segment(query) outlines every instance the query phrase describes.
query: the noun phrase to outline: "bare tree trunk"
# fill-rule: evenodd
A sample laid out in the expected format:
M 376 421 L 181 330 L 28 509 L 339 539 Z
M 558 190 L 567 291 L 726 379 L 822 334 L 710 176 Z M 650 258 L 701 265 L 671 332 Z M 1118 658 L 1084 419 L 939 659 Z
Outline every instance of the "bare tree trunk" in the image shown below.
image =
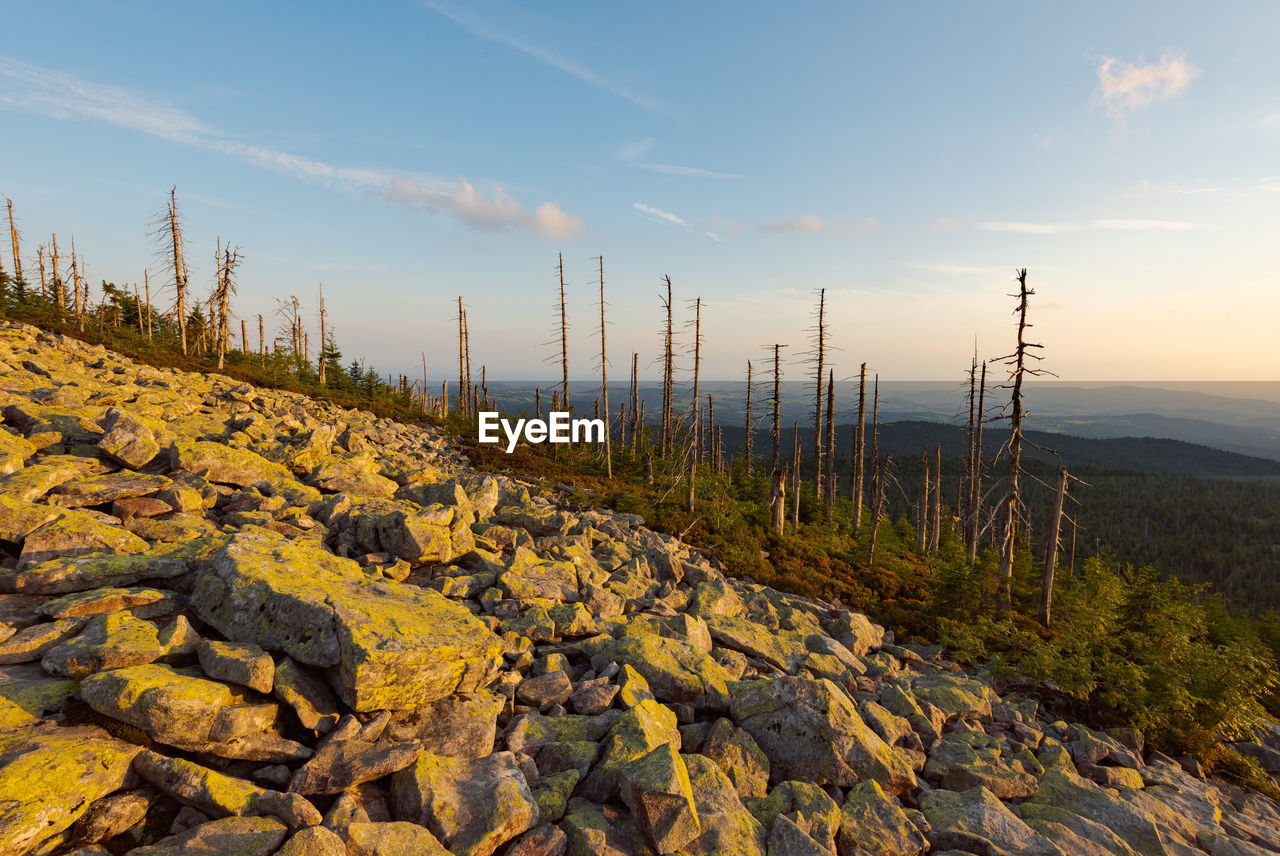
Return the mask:
M 780 360 L 780 351 L 785 345 L 773 344 L 773 383 L 772 406 L 771 438 L 772 444 L 771 471 L 778 468 L 780 453 L 780 383 L 782 378 Z
M 20 250 L 20 237 L 15 223 L 12 201 L 6 197 L 11 241 L 11 247 L 14 270 L 14 281 L 16 298 L 18 302 L 23 302 L 25 298 L 25 282 L 22 269 Z
M 942 452 L 940 443 L 935 450 L 935 474 L 933 500 L 932 523 L 929 548 L 930 554 L 935 554 L 939 551 L 942 514 Z
M 969 515 L 972 529 L 972 535 L 968 545 L 967 564 L 972 567 L 976 564 L 976 556 L 980 534 L 982 466 L 985 394 L 986 361 L 982 365 L 978 393 L 978 404 L 975 416 L 972 479 Z
M 72 239 L 71 270 L 73 289 L 73 311 L 77 321 L 79 331 L 84 331 L 84 323 L 81 282 L 75 245 L 74 235 Z
M 630 407 L 631 422 L 630 426 L 629 449 L 633 456 L 638 440 L 640 424 L 640 414 L 638 380 L 638 353 L 633 352 L 631 376 Z
M 247 349 L 247 322 L 244 318 L 240 319 L 241 331 L 241 352 L 246 355 L 249 353 Z
M 700 348 L 701 344 L 700 327 L 700 317 L 701 301 L 700 297 L 695 299 L 694 340 L 694 368 L 692 402 L 692 424 L 694 449 L 695 457 L 701 457 L 703 453 L 703 442 L 698 410 L 700 398 Z
M 318 379 L 321 386 L 327 386 L 327 364 L 328 339 L 325 301 L 323 294 L 323 284 L 320 283 L 318 289 L 318 304 L 320 323 L 320 329 L 318 371 Z M 424 357 L 424 395 L 425 393 L 425 355 Z
M 854 505 L 854 532 L 860 531 L 862 518 L 865 446 L 865 391 L 866 363 L 862 362 L 860 370 L 860 376 L 857 424 L 854 429 L 852 470 L 851 475 L 850 492 Z
M 820 289 L 819 294 L 820 298 L 817 313 L 817 318 L 815 350 L 816 354 L 814 358 L 816 362 L 814 381 L 815 391 L 815 398 L 813 424 L 814 458 L 814 496 L 820 498 L 824 497 L 823 484 L 824 455 L 823 450 L 823 397 L 826 331 L 825 324 L 825 289 Z
M 558 262 L 560 297 L 560 324 L 561 346 L 562 386 L 561 402 L 563 409 L 567 411 L 571 410 L 569 403 L 569 389 L 567 347 L 567 318 L 563 262 L 562 254 L 558 254 Z
M 149 277 L 149 272 L 144 268 L 144 280 L 146 307 L 146 331 L 149 343 L 153 340 L 153 323 L 152 306 L 150 298 Z
M 606 478 L 612 479 L 612 432 L 609 427 L 610 410 L 608 395 L 605 307 L 603 261 L 602 254 L 599 258 L 600 270 L 600 324 L 601 346 L 601 394 L 602 406 L 606 421 L 605 440 L 605 452 Z
M 926 446 L 922 460 L 922 479 L 919 496 L 916 507 L 916 524 L 917 552 L 921 555 L 925 555 L 927 547 L 928 515 L 930 491 L 930 456 Z
M 746 472 L 747 476 L 751 476 L 753 472 L 753 439 L 754 427 L 752 417 L 752 364 L 748 359 L 747 366 L 746 393 L 744 427 L 744 451 Z
M 266 357 L 264 327 L 264 322 L 262 314 L 258 314 L 259 350 L 260 361 L 265 367 Z
M 783 534 L 785 517 L 785 483 L 787 472 L 783 469 L 775 469 L 771 472 L 770 479 L 771 485 L 769 506 L 771 513 L 772 531 L 777 535 Z
M 1042 585 L 1039 615 L 1039 622 L 1047 629 L 1050 625 L 1052 595 L 1056 560 L 1058 548 L 1063 506 L 1067 490 L 1068 473 L 1065 467 L 1060 467 L 1057 489 L 1050 521 L 1047 543 L 1046 554 L 1042 576 Z
M 168 208 L 168 215 L 175 280 L 177 317 L 180 333 L 181 351 L 184 356 L 188 354 L 186 308 L 187 286 L 187 276 L 183 259 L 183 240 L 179 220 L 179 213 L 176 204 L 176 186 L 171 189 L 171 197 Z
M 475 402 L 474 387 L 472 382 L 469 340 L 469 325 L 467 312 L 463 309 L 462 316 L 462 322 L 465 368 L 465 396 L 467 400 L 465 406 L 465 411 L 468 417 L 474 418 L 475 410 Z
M 800 521 L 799 506 L 801 447 L 798 426 L 798 420 L 793 424 L 793 461 L 792 466 L 793 488 L 792 519 L 793 532 L 798 534 Z
M 1075 573 L 1074 569 L 1076 549 L 1077 525 L 1074 517 L 1067 517 L 1071 525 L 1071 537 L 1068 550 L 1067 564 L 1068 568 L 1068 574 L 1073 577 Z
M 464 366 L 465 354 L 464 325 L 464 312 L 461 294 L 457 299 L 458 305 L 458 313 L 457 317 L 458 327 L 458 362 L 459 380 L 458 385 L 459 407 L 465 415 L 467 408 L 465 398 L 465 392 L 468 388 Z
M 835 455 L 835 427 L 834 412 L 835 408 L 834 391 L 834 374 L 832 369 L 828 376 L 827 383 L 825 460 L 823 466 L 825 474 L 824 481 L 824 495 L 826 507 L 825 520 L 830 523 L 833 518 L 836 491 L 834 475 Z
M 42 244 L 38 249 L 38 265 L 40 274 L 41 290 L 41 299 L 48 302 L 48 287 L 44 260 L 45 256 L 45 249 Z
M 56 238 L 56 233 L 51 235 L 52 247 L 51 263 L 53 283 L 54 301 L 57 307 L 57 314 L 61 317 L 66 311 L 66 298 L 65 287 L 59 271 L 59 255 Z
M 144 333 L 143 307 L 140 294 L 135 282 L 133 286 L 135 294 L 135 307 L 138 327 L 140 335 Z
M 672 305 L 672 287 L 670 276 L 665 276 L 666 296 L 664 304 L 667 314 L 664 343 L 663 407 L 662 405 L 661 453 L 664 457 L 671 452 L 673 439 L 672 432 L 673 365 L 673 328 Z
M 1028 298 L 1034 292 L 1026 286 L 1026 268 L 1018 271 L 1019 288 L 1017 313 L 1019 317 L 1017 347 L 1014 353 L 1007 358 L 1012 382 L 1010 419 L 1009 462 L 1003 506 L 1004 525 L 1000 559 L 998 610 L 1007 615 L 1012 609 L 1012 581 L 1017 532 L 1021 509 L 1021 498 L 1019 484 L 1022 436 L 1022 383 L 1027 372 L 1026 363 L 1029 349 L 1041 347 L 1025 341 Z

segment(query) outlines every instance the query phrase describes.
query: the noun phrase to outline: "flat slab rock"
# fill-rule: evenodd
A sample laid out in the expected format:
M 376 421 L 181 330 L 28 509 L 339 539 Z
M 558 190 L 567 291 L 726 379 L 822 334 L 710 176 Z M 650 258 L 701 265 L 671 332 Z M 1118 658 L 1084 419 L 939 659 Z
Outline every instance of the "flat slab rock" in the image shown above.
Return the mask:
M 244 530 L 214 554 L 199 577 L 191 600 L 200 617 L 229 639 L 287 653 L 301 663 L 324 668 L 338 666 L 338 692 L 344 702 L 357 712 L 410 709 L 458 692 L 475 692 L 489 683 L 501 664 L 503 641 L 465 609 L 432 590 L 369 578 L 356 562 L 333 555 L 316 543 L 289 540 L 272 532 Z

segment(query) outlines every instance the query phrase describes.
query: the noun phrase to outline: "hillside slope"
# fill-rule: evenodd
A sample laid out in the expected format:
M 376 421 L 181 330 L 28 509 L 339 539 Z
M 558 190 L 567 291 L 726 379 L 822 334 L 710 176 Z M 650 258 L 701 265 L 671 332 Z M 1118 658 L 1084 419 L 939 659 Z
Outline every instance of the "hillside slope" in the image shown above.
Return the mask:
M 1280 805 L 1144 748 L 1140 735 L 1062 722 L 1027 696 L 999 695 L 986 674 L 966 672 L 933 649 L 905 646 L 860 614 L 744 581 L 630 514 L 569 510 L 520 479 L 478 475 L 437 432 L 226 379 L 144 367 L 106 351 L 20 325 L 0 324 L 0 853 L 432 854 L 526 856 L 609 854 L 1100 854 L 1280 853 Z M 1280 731 L 1263 731 L 1241 748 L 1280 770 Z

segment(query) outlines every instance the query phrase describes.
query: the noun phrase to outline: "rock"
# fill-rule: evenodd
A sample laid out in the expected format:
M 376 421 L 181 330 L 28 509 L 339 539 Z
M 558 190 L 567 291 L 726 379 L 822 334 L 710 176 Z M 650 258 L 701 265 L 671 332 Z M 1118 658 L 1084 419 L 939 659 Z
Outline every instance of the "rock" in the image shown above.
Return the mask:
M 619 773 L 622 766 L 664 744 L 678 745 L 679 735 L 676 717 L 668 708 L 653 700 L 646 700 L 622 715 L 610 730 L 599 762 L 579 789 L 583 796 L 603 802 L 613 797 L 617 790 Z
M 1025 802 L 1020 809 L 1021 817 L 1027 825 L 1056 844 L 1067 853 L 1079 852 L 1091 856 L 1095 852 L 1103 856 L 1110 854 L 1117 856 L 1136 856 L 1136 852 L 1122 839 L 1100 823 L 1053 806 Z
M 38 610 L 41 615 L 54 620 L 65 618 L 98 615 L 129 610 L 134 617 L 143 618 L 172 613 L 174 593 L 148 588 L 118 588 L 112 587 L 68 594 L 43 603 Z
M 376 463 L 371 454 L 354 455 L 345 461 L 332 456 L 321 463 L 311 475 L 304 480 L 324 491 L 359 496 L 390 498 L 396 491 L 399 485 L 378 473 Z
M 284 825 L 274 818 L 252 817 L 229 817 L 202 824 L 190 830 L 164 839 L 152 845 L 129 850 L 130 856 L 270 856 L 285 838 L 286 830 Z
M 991 689 L 978 681 L 946 673 L 934 673 L 918 677 L 912 685 L 912 693 L 917 699 L 925 701 L 939 708 L 948 718 L 970 716 L 991 717 Z
M 957 733 L 947 735 L 932 746 L 924 771 L 927 777 L 938 780 L 943 788 L 950 790 L 965 790 L 980 785 L 985 787 L 1000 799 L 1025 798 L 1034 795 L 1038 787 L 1038 763 L 1029 771 L 1026 764 L 1030 759 L 1007 758 L 1002 753 L 999 740 L 984 733 Z
M 568 839 L 565 833 L 559 828 L 550 824 L 543 824 L 525 834 L 507 850 L 505 856 L 562 856 L 567 848 Z
M 831 850 L 823 847 L 804 829 L 787 816 L 779 816 L 774 823 L 768 839 L 767 856 L 830 856 Z
M 598 805 L 588 801 L 575 798 L 570 801 L 562 826 L 568 840 L 564 856 L 658 856 L 625 812 L 609 806 Z
M 32 625 L 17 632 L 0 644 L 0 665 L 5 665 L 32 662 L 40 659 L 47 651 L 51 650 L 80 631 L 87 622 L 82 617 Z
M 19 571 L 55 558 L 79 556 L 90 553 L 101 552 L 121 554 L 137 554 L 146 552 L 149 548 L 147 542 L 119 527 L 106 524 L 86 512 L 68 509 L 61 512 L 59 516 L 29 533 L 22 539 L 23 547 L 18 563 Z
M 538 809 L 538 819 L 542 822 L 557 823 L 564 815 L 569 798 L 577 784 L 581 780 L 582 774 L 578 769 L 568 769 L 543 776 L 531 790 Z
M 1244 755 L 1257 761 L 1265 772 L 1276 774 L 1280 773 L 1280 751 L 1273 747 L 1250 741 L 1233 743 L 1235 749 Z
M 846 694 L 829 681 L 781 677 L 768 680 L 735 682 L 730 685 L 732 718 L 752 736 L 771 761 L 773 775 L 778 778 L 804 780 L 844 787 L 866 779 L 878 781 L 887 792 L 897 794 L 915 787 L 915 775 L 907 761 L 866 726 Z
M 170 465 L 172 469 L 180 469 L 195 474 L 203 474 L 208 481 L 245 487 L 261 481 L 271 482 L 291 479 L 287 469 L 250 451 L 208 441 L 177 438 L 170 451 Z
M 387 738 L 398 740 L 417 739 L 426 751 L 438 755 L 462 758 L 481 758 L 492 753 L 496 736 L 497 718 L 504 705 L 504 698 L 485 689 L 473 693 L 453 695 L 411 710 L 395 712 L 385 732 Z
M 66 702 L 77 694 L 75 681 L 51 678 L 41 667 L 34 665 L 15 665 L 0 668 L 0 732 L 14 731 L 36 724 L 42 719 L 61 710 Z
M 445 849 L 437 838 L 420 825 L 406 822 L 378 822 L 374 823 L 352 823 L 348 829 L 348 856 L 435 856 L 451 856 L 450 851 Z
M 569 700 L 572 690 L 569 678 L 563 671 L 554 671 L 541 676 L 526 678 L 516 687 L 516 700 L 540 709 L 551 704 L 562 704 Z
M 108 587 L 131 586 L 145 580 L 173 580 L 186 575 L 190 568 L 190 562 L 208 543 L 178 545 L 162 545 L 135 555 L 94 554 L 86 556 L 55 559 L 13 574 L 10 578 L 13 590 L 33 594 L 61 594 L 99 589 Z
M 76 821 L 71 830 L 71 839 L 80 845 L 92 844 L 115 837 L 143 821 L 154 800 L 154 793 L 143 790 L 133 790 L 110 795 L 94 801 L 85 813 Z
M 685 846 L 681 852 L 690 856 L 719 856 L 724 853 L 739 856 L 764 856 L 766 837 L 764 828 L 739 800 L 732 783 L 714 762 L 700 755 L 683 756 L 687 767 L 697 815 L 702 831 L 701 835 Z
M 285 652 L 300 662 L 319 667 L 338 666 L 338 690 L 344 702 L 357 711 L 409 709 L 458 692 L 472 692 L 488 684 L 499 669 L 502 642 L 466 610 L 433 591 L 393 582 L 372 582 L 354 562 L 334 556 L 318 546 L 263 532 L 242 531 L 219 553 L 200 576 L 191 600 L 201 617 L 229 638 Z
M 303 828 L 293 835 L 274 856 L 348 856 L 346 845 L 338 835 L 322 826 Z
M 423 753 L 411 766 L 392 776 L 393 811 L 397 818 L 426 826 L 456 856 L 489 856 L 503 844 L 531 828 L 537 820 L 535 803 L 530 789 L 511 752 L 499 752 L 482 759 L 460 759 Z
M 99 450 L 112 460 L 131 469 L 140 469 L 152 461 L 162 449 L 157 437 L 158 432 L 144 420 L 114 408 L 103 421 L 104 434 L 98 444 Z
M 45 499 L 50 504 L 66 508 L 77 508 L 101 505 L 116 501 L 151 495 L 169 486 L 170 480 L 164 476 L 125 472 L 83 476 L 69 480 L 52 489 Z
M 283 656 L 275 667 L 272 690 L 275 696 L 292 708 L 303 727 L 325 735 L 339 720 L 337 703 L 327 685 L 318 677 L 313 675 L 288 656 Z
M 874 649 L 879 648 L 884 638 L 884 630 L 877 625 L 872 624 L 864 615 L 857 613 L 845 613 L 839 618 L 829 623 L 826 627 L 827 633 L 856 655 L 863 655 Z
M 105 731 L 91 726 L 32 728 L 0 735 L 0 853 L 27 854 L 45 841 L 65 831 L 99 799 L 119 789 L 126 781 L 131 763 L 139 748 L 110 737 Z
M 719 616 L 733 617 L 742 613 L 744 606 L 740 598 L 726 580 L 712 580 L 699 583 L 691 594 L 687 609 L 690 614 L 705 619 Z
M 669 742 L 623 765 L 619 771 L 621 797 L 639 828 L 660 853 L 674 853 L 701 834 L 687 768 L 682 758 Z
M 98 671 L 148 664 L 164 656 L 165 650 L 160 643 L 155 625 L 123 612 L 92 617 L 79 635 L 56 646 L 42 656 L 41 665 L 51 675 L 80 679 Z
M 201 642 L 197 650 L 201 667 L 205 674 L 214 679 L 237 684 L 248 687 L 262 693 L 270 693 L 273 687 L 276 667 L 272 658 L 256 645 L 228 643 L 205 639 Z
M 806 634 L 779 628 L 771 630 L 744 616 L 712 616 L 707 622 L 710 635 L 717 643 L 764 661 L 787 673 L 794 674 L 809 655 L 805 642 Z
M 770 768 L 769 759 L 748 732 L 734 726 L 730 720 L 721 718 L 713 725 L 702 744 L 699 753 L 713 760 L 729 778 L 740 797 L 764 797 L 767 792 Z
M 383 777 L 409 766 L 422 752 L 422 745 L 416 740 L 375 742 L 358 738 L 346 739 L 336 738 L 336 732 L 323 742 L 312 758 L 294 774 L 289 784 L 289 791 L 304 794 L 335 794 L 359 784 Z
M 574 692 L 570 699 L 573 708 L 577 713 L 587 715 L 595 715 L 601 713 L 610 708 L 620 689 L 617 684 L 601 684 L 584 687 Z
M 318 810 L 299 794 L 286 794 L 259 788 L 246 781 L 222 774 L 187 760 L 165 756 L 150 750 L 144 750 L 133 760 L 134 769 L 145 779 L 161 791 L 211 816 L 246 816 L 259 814 L 276 816 L 291 829 L 318 825 L 323 818 Z
M 35 445 L 23 438 L 10 433 L 6 430 L 0 429 L 0 475 L 5 475 L 17 472 L 25 466 L 25 462 L 35 454 L 37 450 Z
M 647 686 L 656 697 L 664 701 L 686 703 L 715 710 L 725 710 L 728 706 L 728 675 L 710 656 L 677 639 L 667 638 L 648 633 L 639 633 L 611 641 L 592 656 L 592 666 L 598 669 L 612 661 L 631 666 L 645 679 Z
M 871 853 L 889 856 L 916 856 L 928 850 L 929 843 L 907 816 L 897 802 L 886 796 L 878 784 L 873 781 L 861 783 L 850 788 L 841 812 L 838 846 L 841 853 Z
M 621 667 L 618 683 L 619 689 L 618 699 L 622 707 L 629 709 L 634 707 L 646 699 L 652 700 L 655 698 L 646 679 L 634 668 L 629 663 Z
M 810 783 L 798 781 L 788 781 L 777 785 L 765 799 L 747 799 L 743 802 L 766 830 L 770 832 L 777 818 L 784 816 L 805 824 L 808 834 L 827 852 L 836 848 L 836 835 L 843 817 L 839 806 L 824 790 Z
M 1063 856 L 1058 847 L 1026 825 L 985 788 L 979 786 L 962 792 L 939 790 L 921 792 L 919 797 L 920 807 L 931 828 L 926 836 L 934 849 L 961 849 L 998 856 Z

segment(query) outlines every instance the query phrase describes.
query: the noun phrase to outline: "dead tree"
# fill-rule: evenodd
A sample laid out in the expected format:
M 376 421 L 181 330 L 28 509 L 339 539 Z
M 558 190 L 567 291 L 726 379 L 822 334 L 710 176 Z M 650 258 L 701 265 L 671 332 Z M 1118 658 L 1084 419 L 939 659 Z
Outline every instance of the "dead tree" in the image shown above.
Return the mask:
M 825 461 L 823 451 L 823 392 L 827 331 L 825 323 L 825 289 L 820 289 L 814 334 L 813 350 L 809 360 L 815 364 L 814 387 L 813 431 L 814 451 L 814 493 L 817 498 L 823 498 L 823 473 Z
M 987 365 L 985 360 L 981 367 L 980 379 L 978 385 L 978 403 L 975 414 L 973 430 L 973 459 L 971 469 L 971 490 L 969 502 L 968 517 L 971 529 L 966 560 L 969 566 L 975 566 L 977 549 L 980 536 L 980 521 L 982 497 L 981 487 L 982 479 L 983 433 L 985 421 L 985 381 Z
M 773 381 L 771 429 L 772 453 L 770 467 L 771 471 L 777 469 L 780 455 L 780 385 L 782 377 L 780 358 L 780 351 L 787 345 L 775 344 L 767 347 L 773 347 L 773 362 L 772 377 Z
M 81 280 L 75 246 L 74 235 L 71 246 L 71 270 L 73 290 L 73 312 L 77 321 L 78 329 L 83 331 L 84 325 L 81 284 Z
M 599 282 L 600 326 L 601 349 L 600 353 L 601 387 L 601 400 L 606 423 L 605 438 L 605 461 L 607 478 L 612 479 L 612 431 L 609 427 L 610 413 L 608 394 L 605 309 L 603 261 L 602 254 L 599 258 L 600 274 Z
M 43 244 L 38 247 L 38 266 L 40 275 L 41 289 L 41 299 L 48 302 L 48 288 L 45 263 L 45 248 Z
M 834 389 L 834 371 L 829 371 L 827 382 L 827 394 L 825 432 L 826 436 L 824 469 L 825 473 L 824 482 L 824 497 L 826 506 L 825 521 L 830 523 L 833 518 L 836 492 L 834 475 L 835 451 L 835 427 L 834 412 L 835 408 Z
M 146 310 L 146 331 L 149 343 L 153 337 L 153 321 L 149 282 L 149 271 L 144 268 L 144 279 Z
M 1060 467 L 1056 492 L 1050 520 L 1042 578 L 1041 595 L 1039 611 L 1039 622 L 1047 629 L 1050 625 L 1052 594 L 1064 500 L 1066 496 L 1068 483 L 1068 470 L 1064 467 Z
M 258 313 L 259 351 L 260 361 L 264 367 L 265 365 L 266 352 L 265 349 L 264 320 L 262 315 Z
M 318 378 L 319 384 L 323 387 L 327 385 L 328 336 L 326 322 L 326 306 L 323 294 L 323 283 L 318 284 L 318 309 L 320 325 L 319 331 L 320 335 L 320 347 L 317 364 Z M 425 405 L 425 355 L 423 359 L 424 365 L 424 397 L 423 401 Z
M 744 432 L 744 451 L 746 471 L 747 476 L 753 475 L 753 439 L 754 427 L 752 417 L 752 364 L 748 359 L 747 368 Z
M 562 254 L 558 254 L 559 290 L 560 297 L 559 304 L 561 358 L 560 360 L 562 371 L 562 386 L 561 403 L 565 411 L 570 410 L 569 401 L 569 387 L 567 349 L 567 318 L 563 262 Z
M 175 292 L 175 313 L 179 331 L 181 352 L 184 356 L 188 354 L 187 327 L 187 306 L 188 272 L 185 265 L 185 240 L 182 232 L 179 207 L 176 202 L 176 187 L 172 187 L 166 210 L 152 221 L 152 239 L 161 247 L 161 256 L 172 277 L 171 281 Z
M 1008 468 L 1006 478 L 1005 493 L 999 508 L 1002 524 L 999 575 L 998 609 L 1002 615 L 1012 611 L 1013 566 L 1018 527 L 1022 514 L 1022 501 L 1019 482 L 1023 436 L 1023 418 L 1022 385 L 1026 375 L 1043 375 L 1044 371 L 1028 368 L 1028 359 L 1042 360 L 1032 349 L 1041 349 L 1043 345 L 1026 342 L 1025 334 L 1028 328 L 1027 313 L 1029 298 L 1035 292 L 1026 286 L 1027 269 L 1017 270 L 1016 277 L 1020 291 L 1012 296 L 1018 299 L 1014 312 L 1018 317 L 1017 346 L 1012 354 L 999 358 L 1006 363 L 1010 382 L 1011 398 L 1008 411 L 1011 429 L 1007 447 Z
M 60 317 L 66 312 L 66 298 L 65 287 L 59 271 L 59 262 L 60 258 L 55 232 L 51 237 L 52 248 L 51 261 L 52 285 L 55 305 L 57 306 L 57 313 Z
M 785 517 L 785 487 L 786 473 L 785 469 L 775 469 L 770 473 L 770 500 L 769 505 L 773 532 L 777 535 L 783 534 Z
M 244 356 L 248 354 L 247 341 L 247 323 L 245 319 L 241 317 L 240 321 L 241 329 L 241 352 Z
M 466 381 L 466 373 L 464 368 L 465 352 L 464 317 L 463 299 L 460 294 L 457 299 L 458 309 L 457 319 L 458 329 L 458 362 L 459 380 L 458 384 L 459 404 L 459 409 L 465 414 L 467 410 L 467 404 L 465 398 L 465 391 L 468 387 Z
M 937 444 L 935 451 L 935 459 L 933 495 L 929 549 L 929 554 L 936 554 L 939 550 L 941 535 L 942 505 L 942 453 L 941 444 Z
M 797 419 L 793 426 L 793 449 L 792 470 L 793 484 L 792 523 L 793 533 L 799 534 L 800 515 L 799 501 L 800 475 L 799 471 L 801 458 L 801 446 Z
M 22 269 L 20 250 L 20 235 L 16 227 L 13 211 L 13 202 L 6 197 L 11 243 L 12 256 L 14 269 L 13 280 L 16 298 L 19 303 L 23 302 L 25 298 L 25 282 Z
M 702 438 L 699 411 L 700 356 L 701 352 L 700 317 L 701 300 L 700 297 L 694 299 L 694 347 L 693 352 L 694 360 L 693 387 L 690 418 L 691 418 L 691 435 L 689 441 L 689 460 L 686 511 L 693 512 L 695 502 L 695 484 L 698 461 L 702 450 Z
M 461 315 L 465 377 L 465 389 L 461 391 L 467 400 L 463 407 L 468 417 L 473 417 L 475 413 L 474 388 L 472 382 L 470 349 L 469 344 L 469 321 L 467 312 L 463 309 Z
M 638 353 L 633 352 L 629 409 L 631 422 L 629 436 L 629 452 L 634 455 L 639 434 L 640 422 L 640 415 L 638 379 Z
M 218 286 L 216 292 L 217 318 L 216 326 L 217 367 L 220 371 L 224 366 L 226 353 L 230 346 L 229 304 L 231 296 L 236 293 L 236 272 L 239 267 L 241 260 L 239 247 L 233 248 L 228 244 L 222 251 L 222 259 L 219 268 Z M 320 378 L 323 384 L 323 367 Z
M 862 517 L 865 446 L 865 391 L 866 363 L 862 362 L 860 370 L 859 392 L 857 416 L 857 423 L 854 427 L 852 465 L 850 485 L 850 493 L 854 506 L 854 532 L 860 531 Z
M 666 313 L 663 352 L 663 397 L 661 423 L 660 450 L 664 457 L 670 453 L 673 440 L 671 419 L 672 413 L 673 373 L 673 334 L 672 297 L 672 285 L 669 275 L 665 277 L 666 295 L 662 302 Z
M 879 526 L 883 510 L 884 496 L 884 482 L 889 461 L 881 462 L 878 453 L 878 372 L 873 383 L 872 454 L 871 504 L 872 520 L 868 553 L 868 567 L 873 566 Z
M 926 446 L 922 459 L 922 480 L 916 510 L 916 522 L 917 552 L 921 555 L 926 554 L 929 517 L 929 500 L 931 487 L 930 476 L 930 455 Z

